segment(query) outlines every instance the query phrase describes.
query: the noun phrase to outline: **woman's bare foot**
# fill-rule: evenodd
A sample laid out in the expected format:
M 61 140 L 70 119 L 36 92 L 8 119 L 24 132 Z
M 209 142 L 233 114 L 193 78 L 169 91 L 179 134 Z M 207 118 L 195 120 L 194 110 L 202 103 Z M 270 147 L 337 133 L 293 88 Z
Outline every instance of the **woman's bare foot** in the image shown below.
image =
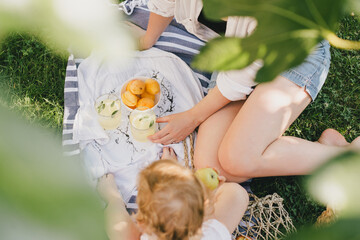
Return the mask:
M 326 129 L 321 135 L 318 141 L 320 143 L 327 145 L 337 146 L 344 147 L 346 146 L 350 148 L 350 149 L 359 150 L 360 150 L 360 136 L 356 138 L 350 143 L 348 143 L 344 137 L 337 131 L 333 129 Z
M 164 147 L 163 149 L 163 153 L 161 159 L 164 160 L 164 159 L 168 160 L 172 160 L 177 161 L 177 157 L 173 149 L 169 147 Z
M 97 190 L 102 199 L 107 203 L 111 201 L 112 199 L 119 198 L 121 199 L 121 197 L 120 193 L 117 188 L 114 177 L 112 174 L 106 174 L 99 178 L 97 186 Z
M 360 136 L 356 138 L 351 142 L 350 147 L 353 149 L 360 151 Z
M 346 146 L 350 144 L 351 143 L 348 143 L 342 134 L 335 130 L 330 128 L 323 131 L 318 141 L 319 143 L 327 145 L 336 146 Z

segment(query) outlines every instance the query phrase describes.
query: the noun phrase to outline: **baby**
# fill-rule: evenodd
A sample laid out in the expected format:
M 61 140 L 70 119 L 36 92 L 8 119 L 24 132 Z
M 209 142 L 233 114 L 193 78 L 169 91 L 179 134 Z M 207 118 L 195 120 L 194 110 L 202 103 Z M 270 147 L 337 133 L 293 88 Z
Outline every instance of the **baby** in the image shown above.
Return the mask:
M 240 221 L 248 205 L 248 193 L 237 183 L 224 183 L 224 177 L 220 178 L 221 182 L 218 188 L 213 191 L 207 190 L 195 176 L 193 172 L 177 163 L 175 154 L 171 148 L 164 148 L 162 159 L 151 164 L 139 173 L 138 180 L 138 191 L 137 202 L 139 209 L 134 222 L 127 212 L 123 201 L 115 183 L 113 175 L 108 174 L 99 179 L 98 190 L 103 199 L 108 203 L 105 213 L 107 232 L 110 239 L 114 239 L 169 240 L 193 240 L 197 239 L 208 240 L 230 240 L 232 233 Z

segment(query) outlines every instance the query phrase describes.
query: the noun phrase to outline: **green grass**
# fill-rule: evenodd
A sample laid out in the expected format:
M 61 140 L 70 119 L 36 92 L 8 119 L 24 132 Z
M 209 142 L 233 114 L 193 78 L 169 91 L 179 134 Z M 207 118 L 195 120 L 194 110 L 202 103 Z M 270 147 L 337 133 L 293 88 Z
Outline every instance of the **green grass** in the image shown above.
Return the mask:
M 0 59 L 0 88 L 2 92 L 0 98 L 0 104 L 7 106 L 14 111 L 18 112 L 31 123 L 36 124 L 60 134 L 62 125 L 63 109 L 63 92 L 67 53 L 58 52 L 45 47 L 36 37 L 13 33 L 1 42 Z M 316 101 L 309 106 L 289 129 L 286 134 L 303 138 L 313 141 L 318 139 L 322 131 L 329 127 L 337 129 L 350 141 L 360 135 L 360 51 L 344 51 L 332 48 L 332 63 L 328 79 Z M 277 177 L 271 178 L 255 179 L 252 188 L 257 195 L 262 196 L 276 192 L 284 198 L 284 203 L 292 218 L 297 226 L 313 223 L 324 208 L 312 201 L 306 192 L 302 183 L 304 177 Z M 342 37 L 347 39 L 360 40 L 360 21 L 357 17 L 348 16 L 342 20 L 338 34 Z
M 19 113 L 31 123 L 35 123 L 40 125 L 57 133 L 61 133 L 63 113 L 63 101 L 64 82 L 67 54 L 57 52 L 46 47 L 36 37 L 32 36 L 14 33 L 10 35 L 1 42 L 0 59 L 0 84 L 1 94 L 0 103 Z

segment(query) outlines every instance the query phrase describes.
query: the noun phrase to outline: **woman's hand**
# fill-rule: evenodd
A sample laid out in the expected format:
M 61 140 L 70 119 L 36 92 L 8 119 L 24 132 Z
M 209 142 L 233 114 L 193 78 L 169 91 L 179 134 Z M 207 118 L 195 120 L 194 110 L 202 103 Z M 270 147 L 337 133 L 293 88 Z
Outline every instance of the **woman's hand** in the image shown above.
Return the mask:
M 159 118 L 157 120 L 158 123 L 162 123 L 167 122 L 167 125 L 163 129 L 156 133 L 148 137 L 152 142 L 156 143 L 160 143 L 166 145 L 179 142 L 185 139 L 188 135 L 194 131 L 194 130 L 200 123 L 189 110 L 184 112 L 175 114 Z
M 168 124 L 161 130 L 153 135 L 148 137 L 152 142 L 157 143 L 161 143 L 165 145 L 182 141 L 191 133 L 195 130 L 194 129 L 214 113 L 223 107 L 231 101 L 223 96 L 216 86 L 212 91 L 197 104 L 189 110 L 181 113 L 171 115 L 157 119 L 157 122 L 160 123 L 167 122 Z

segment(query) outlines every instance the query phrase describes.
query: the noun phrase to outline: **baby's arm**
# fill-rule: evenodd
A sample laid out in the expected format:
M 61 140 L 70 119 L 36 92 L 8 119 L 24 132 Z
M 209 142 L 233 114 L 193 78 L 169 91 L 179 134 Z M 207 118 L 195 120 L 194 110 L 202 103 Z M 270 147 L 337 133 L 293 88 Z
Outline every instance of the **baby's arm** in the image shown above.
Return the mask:
M 164 17 L 155 13 L 151 12 L 150 11 L 150 15 L 147 30 L 145 34 L 140 38 L 139 42 L 139 46 L 140 50 L 144 50 L 152 47 L 156 42 L 160 36 L 170 23 L 173 18 L 173 16 L 169 17 Z
M 132 220 L 126 210 L 124 202 L 119 192 L 118 191 L 112 174 L 107 174 L 100 178 L 98 184 L 97 189 L 100 195 L 107 204 L 108 204 L 105 210 L 106 232 L 110 240 L 136 240 L 140 239 L 141 234 L 135 223 Z
M 210 217 L 214 218 L 225 225 L 231 234 L 235 229 L 241 220 L 246 210 L 248 205 L 249 199 L 248 193 L 246 191 L 243 187 L 236 183 L 230 183 L 226 182 L 221 185 L 216 191 L 215 195 L 214 210 L 213 215 Z

